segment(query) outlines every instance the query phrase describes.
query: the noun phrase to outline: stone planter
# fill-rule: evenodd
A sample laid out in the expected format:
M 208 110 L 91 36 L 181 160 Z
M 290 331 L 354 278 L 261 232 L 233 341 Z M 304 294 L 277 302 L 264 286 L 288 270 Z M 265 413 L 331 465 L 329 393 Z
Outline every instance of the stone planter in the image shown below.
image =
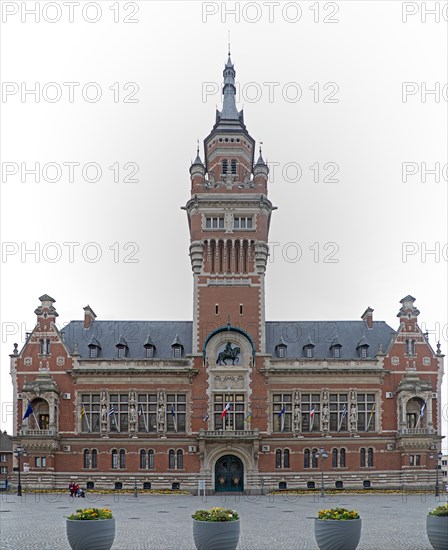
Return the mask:
M 362 523 L 362 519 L 343 520 L 327 520 L 315 519 L 315 536 L 316 542 L 320 550 L 356 550 L 360 540 Z
M 429 541 L 434 550 L 446 550 L 448 547 L 448 516 L 438 516 L 428 515 L 426 523 L 426 530 Z
M 68 540 L 72 550 L 110 550 L 114 541 L 115 533 L 115 518 L 110 519 L 96 520 L 72 520 L 66 519 L 66 528 Z
M 193 536 L 195 545 L 197 550 L 235 550 L 238 544 L 240 531 L 240 521 L 218 522 L 214 522 L 198 521 L 193 519 Z

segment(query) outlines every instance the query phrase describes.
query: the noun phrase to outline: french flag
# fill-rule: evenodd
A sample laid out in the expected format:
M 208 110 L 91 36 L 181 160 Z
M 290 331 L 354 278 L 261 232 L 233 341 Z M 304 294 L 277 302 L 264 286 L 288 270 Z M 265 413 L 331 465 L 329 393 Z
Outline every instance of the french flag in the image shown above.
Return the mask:
M 223 418 L 225 418 L 226 415 L 228 410 L 230 410 L 230 403 L 227 403 L 225 406 L 224 410 L 222 411 L 221 416 Z
M 309 413 L 310 417 L 310 418 L 314 419 L 315 411 L 315 407 L 312 403 L 311 408 Z

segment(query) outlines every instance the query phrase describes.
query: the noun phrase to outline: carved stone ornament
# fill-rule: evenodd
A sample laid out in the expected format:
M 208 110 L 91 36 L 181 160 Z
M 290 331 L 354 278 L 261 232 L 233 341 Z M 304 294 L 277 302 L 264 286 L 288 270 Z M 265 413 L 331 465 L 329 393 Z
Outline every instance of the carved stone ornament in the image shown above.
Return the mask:
M 395 356 L 394 355 L 391 359 L 392 366 L 393 365 L 399 365 L 400 360 L 399 357 Z
M 426 366 L 430 366 L 431 362 L 431 361 L 430 357 L 424 357 L 423 360 L 423 365 Z
M 24 360 L 24 365 L 27 366 L 31 366 L 32 364 L 32 357 L 25 357 Z
M 63 356 L 58 356 L 56 361 L 58 366 L 62 366 L 65 365 L 65 357 Z

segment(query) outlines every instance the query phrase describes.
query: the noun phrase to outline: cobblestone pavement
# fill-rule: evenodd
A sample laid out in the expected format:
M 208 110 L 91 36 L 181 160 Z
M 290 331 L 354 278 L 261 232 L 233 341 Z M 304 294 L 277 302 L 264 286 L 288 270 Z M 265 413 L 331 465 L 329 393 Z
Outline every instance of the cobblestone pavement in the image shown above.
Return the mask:
M 421 494 L 366 495 L 329 497 L 322 500 L 316 495 L 217 496 L 143 495 L 136 498 L 131 495 L 96 495 L 92 493 L 84 499 L 76 499 L 60 494 L 27 494 L 20 498 L 15 495 L 0 494 L 0 548 L 7 550 L 37 549 L 58 550 L 70 549 L 65 534 L 65 516 L 80 507 L 103 506 L 111 508 L 116 518 L 116 536 L 112 550 L 194 550 L 191 515 L 196 509 L 223 506 L 238 510 L 241 520 L 241 534 L 238 550 L 277 550 L 316 549 L 313 528 L 313 518 L 319 509 L 341 506 L 359 510 L 363 520 L 362 533 L 359 550 L 431 550 L 425 528 L 427 512 L 441 502 L 433 496 Z

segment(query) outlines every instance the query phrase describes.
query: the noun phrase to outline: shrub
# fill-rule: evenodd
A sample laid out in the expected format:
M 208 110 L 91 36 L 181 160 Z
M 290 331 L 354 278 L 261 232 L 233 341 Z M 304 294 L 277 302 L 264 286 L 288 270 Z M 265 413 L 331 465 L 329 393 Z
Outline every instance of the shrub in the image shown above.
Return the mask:
M 112 513 L 110 509 L 104 508 L 85 508 L 83 509 L 79 509 L 75 512 L 77 513 L 73 513 L 66 518 L 72 520 L 95 520 L 112 519 Z
M 448 503 L 446 503 L 446 504 L 438 506 L 433 510 L 428 513 L 429 515 L 433 516 L 437 516 L 441 517 L 448 516 Z

